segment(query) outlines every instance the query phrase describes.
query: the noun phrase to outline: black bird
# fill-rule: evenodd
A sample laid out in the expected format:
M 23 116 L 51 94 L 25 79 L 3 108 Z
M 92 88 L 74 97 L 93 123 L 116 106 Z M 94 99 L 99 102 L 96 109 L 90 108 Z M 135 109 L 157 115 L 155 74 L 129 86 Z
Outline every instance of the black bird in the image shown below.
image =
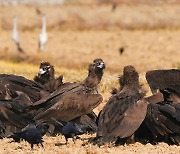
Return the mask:
M 39 125 L 38 124 L 37 128 L 41 133 L 43 137 L 46 133 L 50 133 L 49 130 L 49 124 L 45 123 L 43 123 Z
M 88 128 L 87 126 L 78 124 L 72 122 L 68 122 L 64 125 L 62 124 L 63 126 L 61 132 L 62 135 L 64 135 L 66 141 L 66 145 L 68 142 L 68 138 L 72 138 L 72 139 L 75 144 L 75 141 L 77 137 L 77 135 L 81 135 L 87 132 L 87 128 Z
M 54 66 L 53 66 L 48 62 L 41 62 L 40 65 L 39 71 L 37 76 L 34 77 L 34 81 L 35 81 L 39 83 L 45 87 L 45 89 L 51 93 L 52 92 L 59 88 L 63 83 L 62 80 L 63 80 L 63 76 L 61 75 L 57 78 L 55 78 L 55 71 Z
M 36 115 L 34 119 L 37 121 L 41 122 L 46 121 L 49 123 L 53 122 L 52 118 L 54 118 L 60 121 L 64 121 L 67 122 L 86 114 L 90 113 L 94 108 L 102 102 L 102 97 L 99 93 L 98 88 L 98 84 L 100 83 L 103 73 L 105 66 L 104 62 L 100 59 L 96 59 L 93 63 L 89 65 L 89 72 L 88 76 L 83 82 L 79 83 L 70 83 L 52 93 L 50 96 L 39 101 L 34 104 L 35 108 L 40 107 L 39 114 Z
M 120 56 L 121 55 L 123 55 L 125 51 L 125 49 L 128 47 L 126 46 L 121 46 L 119 49 Z
M 124 66 L 123 79 L 123 85 L 122 90 L 121 90 L 116 94 L 112 95 L 111 97 L 100 113 L 98 117 L 98 121 L 97 140 L 98 138 L 100 144 L 102 144 L 106 142 L 114 142 L 118 141 L 118 139 L 127 141 L 134 133 L 139 127 L 143 121 L 146 115 L 147 107 L 147 103 L 141 99 L 144 97 L 144 93 L 140 85 L 139 84 L 139 76 L 137 72 L 133 66 L 126 66 L 125 68 Z
M 14 134 L 7 138 L 13 138 L 15 142 L 20 142 L 20 140 L 24 140 L 31 144 L 31 149 L 33 149 L 34 144 L 41 144 L 42 148 L 43 146 L 42 142 L 43 143 L 44 142 L 42 136 L 43 136 L 40 131 L 41 130 L 37 129 L 34 122 L 31 122 L 27 127 L 26 129 L 20 132 Z
M 13 142 L 20 142 L 22 140 L 26 138 L 26 136 L 25 132 L 29 127 L 30 126 L 27 127 L 21 131 L 15 133 L 7 137 L 8 138 L 12 138 L 13 140 Z M 43 137 L 48 131 L 49 133 L 48 128 L 49 130 L 49 125 L 46 123 L 45 123 L 38 125 L 37 128 L 40 132 Z

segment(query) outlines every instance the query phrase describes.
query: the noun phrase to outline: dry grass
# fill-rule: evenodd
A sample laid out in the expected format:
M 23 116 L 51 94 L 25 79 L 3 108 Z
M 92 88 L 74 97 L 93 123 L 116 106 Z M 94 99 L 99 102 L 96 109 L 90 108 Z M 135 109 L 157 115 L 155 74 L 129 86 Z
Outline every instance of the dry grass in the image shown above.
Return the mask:
M 94 5 L 78 5 L 74 6 L 68 5 L 63 6 L 41 6 L 40 9 L 47 14 L 48 26 L 48 33 L 49 39 L 47 44 L 45 53 L 38 53 L 38 36 L 40 24 L 40 17 L 36 14 L 34 6 L 4 7 L 0 7 L 0 23 L 1 27 L 0 32 L 0 73 L 17 74 L 32 79 L 37 72 L 39 63 L 44 60 L 50 61 L 55 67 L 57 76 L 63 73 L 64 77 L 64 81 L 82 81 L 87 73 L 87 66 L 95 58 L 100 57 L 105 61 L 107 68 L 100 86 L 104 100 L 95 110 L 96 114 L 100 111 L 109 98 L 112 87 L 117 87 L 117 76 L 122 73 L 123 67 L 130 64 L 135 66 L 140 73 L 140 81 L 147 87 L 146 81 L 144 77 L 145 72 L 152 69 L 180 68 L 180 42 L 180 29 L 159 29 L 166 27 L 179 27 L 180 23 L 179 16 L 179 5 L 158 5 L 153 7 L 146 5 L 120 5 L 115 12 L 111 12 L 111 5 L 105 5 L 100 6 Z M 10 144 L 8 139 L 0 140 L 0 153 L 89 153 L 147 153 L 180 153 L 180 147 L 176 146 L 169 146 L 163 143 L 153 146 L 149 144 L 145 145 L 138 144 L 115 147 L 109 145 L 100 148 L 96 146 L 87 143 L 87 139 L 92 135 L 86 136 L 81 137 L 86 139 L 84 141 L 78 140 L 76 144 L 60 145 L 65 141 L 61 136 L 55 137 L 45 137 L 45 150 L 38 148 L 31 152 L 29 145 L 23 142 L 19 144 L 14 142 Z M 11 19 L 14 14 L 19 14 L 21 43 L 26 53 L 25 55 L 18 55 L 16 48 L 10 37 Z M 120 55 L 118 49 L 122 46 L 126 46 L 124 55 Z M 127 28 L 123 30 L 120 28 Z
M 33 31 L 39 29 L 41 25 L 41 15 L 37 14 L 36 8 L 38 8 L 41 12 L 46 14 L 48 22 L 47 26 L 49 30 L 63 30 L 68 29 L 72 30 L 83 29 L 94 29 L 98 30 L 103 29 L 109 30 L 116 29 L 127 29 L 131 30 L 140 29 L 153 29 L 170 28 L 175 29 L 180 28 L 180 17 L 179 15 L 180 11 L 179 7 L 180 3 L 174 4 L 162 4 L 153 4 L 149 5 L 145 4 L 124 4 L 118 5 L 115 11 L 112 11 L 112 5 L 97 5 L 93 4 L 85 5 L 67 5 L 45 6 L 39 6 L 35 5 L 21 6 L 16 7 L 12 6 L 5 6 L 7 7 L 0 6 L 0 29 L 5 30 L 10 30 L 12 26 L 12 17 L 17 14 L 19 18 L 19 28 L 24 31 L 28 30 Z
M 58 153 L 65 154 L 93 154 L 108 154 L 106 153 L 113 154 L 117 153 L 128 154 L 132 154 L 136 153 L 141 154 L 163 154 L 161 153 L 168 154 L 176 154 L 180 153 L 180 148 L 177 146 L 170 146 L 164 143 L 161 143 L 155 146 L 151 145 L 152 144 L 143 145 L 139 143 L 137 143 L 130 145 L 121 146 L 115 147 L 111 145 L 106 145 L 99 148 L 100 147 L 91 144 L 87 144 L 88 140 L 86 139 L 93 136 L 87 135 L 83 135 L 82 138 L 84 140 L 77 140 L 75 144 L 70 140 L 68 145 L 64 145 L 65 141 L 64 137 L 63 136 L 51 137 L 44 137 L 45 142 L 44 145 L 44 149 L 40 147 L 35 146 L 34 150 L 33 151 L 30 149 L 30 145 L 24 142 L 18 143 L 9 143 L 10 139 L 4 139 L 0 141 L 1 153 L 13 153 L 20 154 L 24 153 L 29 154 L 34 153 L 43 154 L 41 153 L 48 154 L 60 154 Z M 11 148 L 8 148 L 10 144 Z
M 131 64 L 135 66 L 140 72 L 144 72 L 152 69 L 175 68 L 179 67 L 179 63 L 180 53 L 179 55 L 180 43 L 179 45 L 180 39 L 179 40 L 180 30 L 163 30 L 143 31 L 145 30 L 131 31 L 124 30 L 118 31 L 73 31 L 68 30 L 68 31 L 49 31 L 49 40 L 46 46 L 46 51 L 44 54 L 38 53 L 37 55 L 38 44 L 37 37 L 35 38 L 32 36 L 38 35 L 38 31 L 34 32 L 26 31 L 25 33 L 21 33 L 22 42 L 22 46 L 25 50 L 27 54 L 26 56 L 22 56 L 17 60 L 16 56 L 12 54 L 17 52 L 13 41 L 10 39 L 9 32 L 3 31 L 1 34 L 0 40 L 1 44 L 0 45 L 1 57 L 12 60 L 17 61 L 25 61 L 31 63 L 37 64 L 43 60 L 47 60 L 60 67 L 77 68 L 86 67 L 89 62 L 95 58 L 99 57 L 103 58 L 107 65 L 107 70 L 113 72 L 121 72 L 122 68 L 126 65 Z M 122 46 L 127 46 L 124 55 L 120 56 L 118 49 Z M 5 55 L 2 56 L 4 51 Z M 7 53 L 11 54 L 8 56 Z

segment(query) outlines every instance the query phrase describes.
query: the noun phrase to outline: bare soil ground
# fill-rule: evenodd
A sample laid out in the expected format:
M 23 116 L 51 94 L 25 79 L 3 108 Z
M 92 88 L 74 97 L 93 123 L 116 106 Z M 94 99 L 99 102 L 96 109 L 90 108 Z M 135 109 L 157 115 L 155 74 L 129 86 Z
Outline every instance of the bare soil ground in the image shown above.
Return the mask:
M 158 5 L 153 7 L 146 5 L 124 5 L 118 6 L 117 10 L 113 13 L 111 11 L 111 5 L 104 5 L 100 6 L 94 5 L 78 5 L 74 6 L 67 5 L 63 6 L 40 6 L 40 9 L 47 14 L 48 28 L 48 42 L 46 46 L 46 50 L 43 54 L 38 51 L 38 35 L 40 30 L 41 20 L 41 16 L 36 14 L 35 6 L 4 7 L 0 6 L 0 73 L 11 73 L 21 75 L 31 79 L 37 73 L 40 61 L 49 60 L 55 67 L 57 75 L 64 74 L 64 81 L 80 81 L 86 76 L 88 64 L 95 58 L 103 58 L 106 64 L 107 68 L 100 86 L 104 100 L 94 111 L 98 114 L 110 96 L 111 87 L 118 87 L 117 80 L 118 75 L 122 73 L 123 67 L 130 64 L 136 67 L 140 74 L 140 81 L 148 88 L 144 75 L 146 71 L 153 69 L 157 69 L 180 68 L 180 31 L 178 27 L 180 22 L 179 17 L 179 5 Z M 100 154 L 109 153 L 124 153 L 129 154 L 133 153 L 152 154 L 161 153 L 168 154 L 180 154 L 180 146 L 170 146 L 164 143 L 161 143 L 155 146 L 150 144 L 144 145 L 139 143 L 116 147 L 112 145 L 108 145 L 100 147 L 88 143 L 88 139 L 95 135 L 83 135 L 74 145 L 71 140 L 67 146 L 62 144 L 66 142 L 62 136 L 52 137 L 44 137 L 44 149 L 36 147 L 32 152 L 28 143 L 9 143 L 9 139 L 0 140 L 0 153 L 75 153 L 96 153 Z M 21 44 L 26 53 L 25 55 L 18 54 L 14 43 L 11 39 L 12 15 L 19 14 L 19 24 Z M 119 54 L 119 47 L 125 47 L 125 51 L 123 55 Z M 148 95 L 151 93 L 148 90 Z

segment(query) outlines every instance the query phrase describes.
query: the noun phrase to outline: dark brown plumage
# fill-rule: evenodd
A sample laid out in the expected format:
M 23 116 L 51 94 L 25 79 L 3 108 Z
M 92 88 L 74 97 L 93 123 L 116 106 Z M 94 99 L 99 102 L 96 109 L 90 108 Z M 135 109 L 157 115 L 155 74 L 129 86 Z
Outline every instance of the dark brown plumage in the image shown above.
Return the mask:
M 5 85 L 4 86 L 3 82 L 0 81 L 0 100 L 7 100 L 11 99 L 11 95 L 10 97 L 11 93 L 10 95 L 9 92 Z
M 22 92 L 17 92 L 17 97 L 13 99 L 9 100 L 1 100 L 0 103 L 0 119 L 2 123 L 3 123 L 6 128 L 9 126 L 12 127 L 16 127 L 16 129 L 21 129 L 25 127 L 28 123 L 30 118 L 29 114 L 25 112 L 26 108 L 27 107 L 31 105 L 32 105 L 32 103 L 30 99 L 27 95 Z M 11 133 L 15 133 L 12 131 L 15 130 L 15 129 L 10 129 Z M 7 135 L 10 132 L 6 132 Z
M 145 123 L 152 134 L 153 140 L 155 142 L 161 141 L 169 143 L 174 144 L 180 145 L 180 103 L 171 102 L 165 101 L 164 101 L 157 103 L 148 105 L 147 114 L 145 119 Z
M 61 88 L 57 90 L 48 97 L 34 104 L 35 108 L 36 108 L 41 105 L 40 111 L 38 115 L 36 115 L 34 119 L 40 122 L 47 121 L 51 123 L 55 122 L 51 119 L 54 118 L 60 121 L 64 121 L 67 122 L 72 120 L 76 118 L 89 113 L 98 105 L 102 102 L 102 97 L 98 92 L 98 84 L 100 83 L 103 73 L 105 66 L 104 62 L 100 59 L 96 59 L 93 64 L 89 64 L 89 73 L 85 80 L 80 83 L 69 83 Z M 44 109 L 43 106 L 47 106 Z
M 39 71 L 37 76 L 34 77 L 34 81 L 35 81 L 43 85 L 47 91 L 51 92 L 50 93 L 54 91 L 60 87 L 63 84 L 62 79 L 63 81 L 63 77 L 62 75 L 57 78 L 55 78 L 55 71 L 54 66 L 53 66 L 48 62 L 42 62 L 40 65 Z
M 120 85 L 121 83 L 121 88 L 116 90 L 100 113 L 98 117 L 98 124 L 97 139 L 101 139 L 102 143 L 106 142 L 115 141 L 119 143 L 127 143 L 130 138 L 134 141 L 139 141 L 145 143 L 149 142 L 154 143 L 161 141 L 174 144 L 180 144 L 180 103 L 173 102 L 170 97 L 171 95 L 171 91 L 169 91 L 169 86 L 178 84 L 178 81 L 169 79 L 168 85 L 163 91 L 161 88 L 159 92 L 149 97 L 144 98 L 144 92 L 139 84 L 138 78 L 138 74 L 132 66 L 128 66 L 124 68 L 124 73 L 119 80 Z M 177 87 L 173 89 L 179 89 Z M 133 138 L 130 137 L 133 135 Z
M 146 74 L 146 79 L 150 87 L 153 94 L 157 92 L 158 88 L 159 90 L 168 89 L 173 94 L 179 97 L 180 97 L 180 70 L 178 69 L 171 69 L 167 70 L 156 70 L 148 71 Z
M 28 95 L 32 102 L 38 101 L 42 96 L 47 95 L 48 92 L 46 92 L 43 86 L 31 80 L 29 80 L 21 76 L 13 75 L 1 74 L 0 77 L 0 82 L 3 84 L 11 98 L 15 98 L 17 95 L 16 96 L 16 91 L 19 91 L 25 93 L 27 95 Z
M 134 67 L 132 66 L 127 66 L 124 68 L 123 77 L 123 82 L 124 84 L 122 90 L 117 93 L 110 98 L 107 103 L 104 107 L 99 116 L 98 125 L 97 138 L 101 138 L 101 141 L 104 142 L 117 141 L 118 138 L 122 138 L 120 139 L 131 137 L 134 133 L 139 127 L 146 116 L 147 104 L 142 98 L 144 97 L 144 93 L 143 93 L 139 84 L 139 76 Z
M 75 122 L 75 123 L 84 125 L 88 127 L 88 132 L 93 133 L 97 131 L 97 126 L 96 122 L 97 116 L 92 110 L 91 112 L 85 115 L 83 115 L 79 117 L 74 119 L 73 122 Z

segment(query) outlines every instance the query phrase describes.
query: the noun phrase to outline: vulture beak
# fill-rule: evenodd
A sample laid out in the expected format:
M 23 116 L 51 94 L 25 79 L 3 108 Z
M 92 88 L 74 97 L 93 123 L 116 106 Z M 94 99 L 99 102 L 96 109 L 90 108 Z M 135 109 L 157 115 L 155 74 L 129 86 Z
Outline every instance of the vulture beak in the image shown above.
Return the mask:
M 40 67 L 39 72 L 38 74 L 42 75 L 46 73 L 46 71 L 41 68 Z
M 96 66 L 99 68 L 104 69 L 105 67 L 105 66 L 104 62 L 101 62 L 100 65 Z

